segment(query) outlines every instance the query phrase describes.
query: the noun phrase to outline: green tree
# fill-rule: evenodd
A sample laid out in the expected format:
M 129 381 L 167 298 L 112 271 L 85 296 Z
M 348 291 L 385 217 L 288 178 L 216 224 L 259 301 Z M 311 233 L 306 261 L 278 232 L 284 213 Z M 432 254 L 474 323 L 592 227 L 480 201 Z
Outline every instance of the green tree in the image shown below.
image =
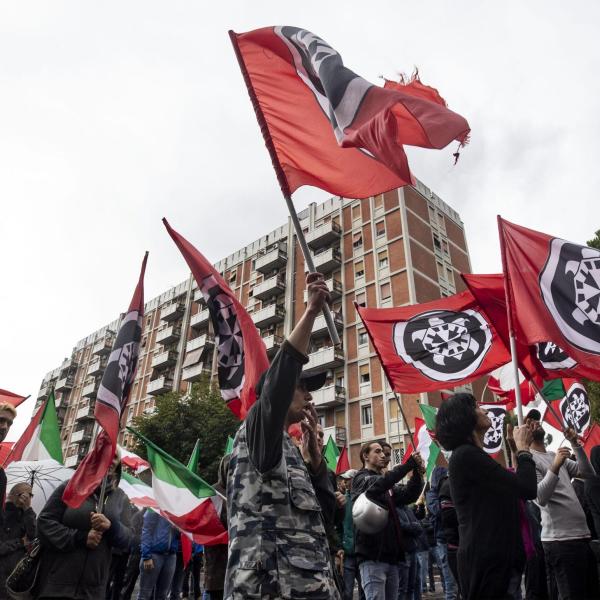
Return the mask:
M 591 419 L 595 422 L 600 423 L 600 382 L 588 380 L 587 379 L 583 382 L 586 388 L 590 405 Z
M 586 243 L 587 245 L 596 249 L 600 250 L 600 229 L 595 232 L 595 237 L 592 239 L 587 241 Z
M 221 397 L 218 388 L 211 386 L 206 379 L 192 385 L 191 393 L 185 396 L 172 392 L 158 397 L 156 401 L 156 409 L 153 414 L 136 417 L 133 422 L 133 428 L 171 455 L 186 465 L 198 438 L 200 442 L 200 456 L 197 473 L 210 483 L 216 482 L 218 466 L 223 455 L 228 436 L 233 436 L 241 423 L 230 411 Z M 147 459 L 145 444 L 138 442 L 134 452 Z

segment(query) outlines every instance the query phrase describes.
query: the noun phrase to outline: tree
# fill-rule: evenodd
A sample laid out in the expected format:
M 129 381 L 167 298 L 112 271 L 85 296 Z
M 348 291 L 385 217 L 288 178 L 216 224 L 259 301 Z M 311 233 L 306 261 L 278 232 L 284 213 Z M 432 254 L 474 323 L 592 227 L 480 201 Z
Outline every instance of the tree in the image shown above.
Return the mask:
M 600 382 L 588 380 L 587 379 L 583 381 L 587 392 L 590 405 L 590 409 L 591 417 L 592 421 L 600 423 Z
M 600 250 L 600 229 L 595 232 L 595 237 L 592 239 L 586 242 L 587 246 Z
M 217 388 L 211 386 L 207 379 L 193 385 L 190 394 L 185 396 L 179 393 L 172 392 L 158 397 L 156 401 L 156 409 L 153 414 L 136 417 L 133 422 L 133 427 L 152 442 L 186 465 L 198 438 L 200 441 L 200 458 L 198 466 L 198 474 L 209 483 L 216 482 L 219 463 L 223 455 L 228 436 L 233 436 L 241 423 L 231 412 L 223 401 Z M 138 441 L 134 452 L 147 459 L 145 445 Z

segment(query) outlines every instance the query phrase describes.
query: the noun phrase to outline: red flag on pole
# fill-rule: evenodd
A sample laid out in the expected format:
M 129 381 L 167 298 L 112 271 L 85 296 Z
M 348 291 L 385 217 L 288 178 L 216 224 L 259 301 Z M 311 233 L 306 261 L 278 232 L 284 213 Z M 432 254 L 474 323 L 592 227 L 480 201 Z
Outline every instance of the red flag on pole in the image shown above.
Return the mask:
M 336 467 L 336 476 L 344 473 L 351 468 L 349 463 L 347 447 L 345 445 L 341 451 L 340 455 L 339 455 Z
M 255 386 L 263 372 L 267 370 L 269 363 L 265 346 L 252 319 L 222 277 L 198 250 L 188 241 L 171 227 L 165 218 L 163 221 L 165 226 L 187 263 L 207 304 L 214 328 L 218 355 L 218 375 L 221 394 L 228 406 L 236 416 L 243 419 L 256 400 Z
M 182 554 L 183 565 L 185 569 L 189 563 L 192 557 L 193 549 L 193 543 L 189 536 L 186 533 L 180 532 L 180 538 Z
M 600 444 L 600 427 L 597 423 L 593 423 L 589 430 L 587 434 L 583 445 L 586 455 L 590 458 L 592 448 Z
M 144 307 L 144 277 L 148 255 L 147 251 L 143 260 L 139 277 L 128 311 L 123 318 L 98 389 L 94 414 L 100 428 L 94 448 L 82 461 L 64 490 L 63 501 L 72 508 L 78 508 L 86 498 L 90 496 L 102 481 L 108 470 L 116 452 L 121 417 L 125 411 L 136 373 L 140 343 L 142 335 Z
M 312 185 L 336 195 L 354 198 L 364 198 L 409 184 L 412 180 L 403 145 L 442 149 L 454 139 L 465 144 L 470 130 L 466 119 L 448 109 L 439 94 L 416 79 L 408 84 L 389 84 L 384 88 L 373 85 L 344 66 L 341 56 L 323 40 L 307 30 L 286 26 L 264 28 L 240 34 L 229 32 L 243 76 L 284 195 L 288 197 L 302 185 Z
M 11 404 L 14 408 L 18 407 L 24 401 L 30 397 L 28 396 L 21 396 L 12 392 L 8 391 L 9 390 L 0 389 L 0 404 L 5 402 Z
M 355 305 L 376 350 L 390 383 L 395 391 L 402 393 L 413 393 L 445 389 L 451 384 L 455 386 L 467 383 L 497 368 L 510 360 L 510 356 L 491 323 L 479 308 L 475 299 L 469 290 L 447 298 L 427 303 L 399 308 L 366 308 Z
M 573 428 L 579 436 L 584 435 L 590 425 L 591 419 L 591 412 L 589 400 L 586 388 L 582 383 L 574 379 L 563 379 L 562 382 L 565 392 L 565 397 L 552 401 L 552 406 L 556 414 L 549 410 L 546 410 L 543 420 L 553 427 L 561 431 L 567 426 Z M 560 415 L 562 419 L 562 424 L 555 416 Z
M 532 346 L 551 342 L 551 349 L 559 348 L 570 362 L 571 373 L 592 379 L 600 378 L 600 250 L 576 244 L 514 224 L 499 218 L 500 241 L 504 251 L 507 288 L 512 299 L 511 306 L 516 338 L 522 343 Z

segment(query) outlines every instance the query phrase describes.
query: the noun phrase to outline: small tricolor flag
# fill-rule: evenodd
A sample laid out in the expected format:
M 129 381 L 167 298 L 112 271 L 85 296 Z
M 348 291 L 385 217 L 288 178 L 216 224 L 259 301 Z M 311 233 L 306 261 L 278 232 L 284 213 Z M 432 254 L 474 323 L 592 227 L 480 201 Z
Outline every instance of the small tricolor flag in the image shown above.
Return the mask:
M 417 417 L 415 420 L 415 428 L 414 437 L 417 448 L 416 449 L 420 454 L 426 466 L 426 476 L 428 480 L 436 464 L 440 451 L 440 449 L 432 438 L 429 432 L 425 421 Z M 402 462 L 405 463 L 415 450 L 411 444 L 405 454 Z

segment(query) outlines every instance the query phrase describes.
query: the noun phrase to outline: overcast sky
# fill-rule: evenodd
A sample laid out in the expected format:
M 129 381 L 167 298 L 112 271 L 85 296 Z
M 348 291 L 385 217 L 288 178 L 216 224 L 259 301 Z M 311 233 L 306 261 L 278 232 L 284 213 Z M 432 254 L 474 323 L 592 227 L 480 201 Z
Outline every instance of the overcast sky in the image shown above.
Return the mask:
M 18 2 L 0 1 L 0 339 L 0 387 L 36 397 L 43 375 L 67 357 L 76 341 L 118 316 L 128 305 L 144 250 L 150 250 L 145 297 L 153 297 L 187 277 L 187 269 L 160 221 L 164 216 L 214 262 L 286 221 L 286 212 L 229 40 L 228 28 L 239 32 L 270 25 L 296 25 L 314 31 L 340 52 L 347 66 L 372 82 L 420 67 L 421 79 L 439 89 L 451 108 L 469 119 L 473 139 L 452 168 L 452 147 L 440 152 L 408 149 L 413 173 L 460 213 L 465 223 L 474 271 L 495 272 L 500 266 L 495 214 L 575 242 L 586 242 L 599 227 L 600 88 L 599 3 L 428 1 L 260 2 L 125 1 Z M 305 188 L 296 194 L 297 209 L 328 196 L 319 190 Z M 16 439 L 29 418 L 32 402 L 25 403 L 8 439 Z

